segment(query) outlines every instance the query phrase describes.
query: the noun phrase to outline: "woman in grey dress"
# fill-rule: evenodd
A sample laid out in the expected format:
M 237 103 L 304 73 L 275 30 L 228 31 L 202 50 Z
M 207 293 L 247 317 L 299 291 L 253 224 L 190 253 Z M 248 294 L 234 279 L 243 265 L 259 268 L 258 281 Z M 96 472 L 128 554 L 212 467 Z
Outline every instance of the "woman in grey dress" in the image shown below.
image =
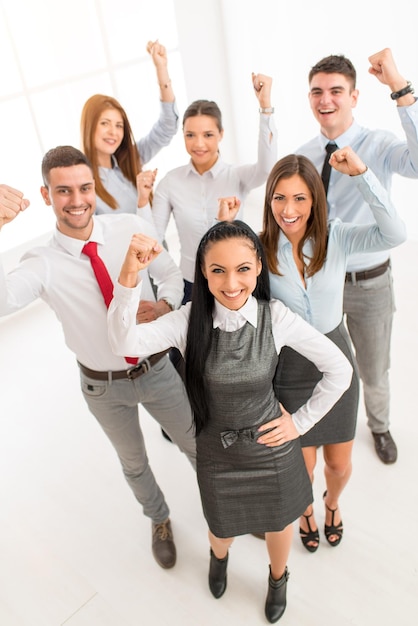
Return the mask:
M 170 346 L 176 346 L 186 358 L 186 386 L 194 414 L 197 442 L 197 473 L 203 509 L 209 528 L 210 551 L 209 588 L 218 599 L 225 591 L 228 550 L 235 536 L 255 532 L 265 532 L 270 562 L 270 574 L 265 609 L 266 618 L 272 623 L 280 618 L 286 607 L 287 562 L 292 536 L 292 523 L 312 501 L 311 486 L 301 451 L 300 436 L 309 430 L 332 406 L 350 384 L 352 368 L 342 353 L 333 343 L 278 301 L 270 301 L 268 273 L 261 244 L 254 232 L 241 221 L 231 223 L 221 222 L 210 229 L 202 239 L 198 248 L 192 302 L 150 323 L 135 325 L 136 307 L 140 293 L 138 274 L 160 250 L 159 243 L 142 235 L 134 236 L 124 262 L 109 313 L 109 338 L 115 352 L 121 354 L 127 351 L 138 356 Z M 323 375 L 306 403 L 291 416 L 276 398 L 272 382 L 280 350 L 286 344 L 314 362 Z M 273 420 L 267 431 L 263 425 Z

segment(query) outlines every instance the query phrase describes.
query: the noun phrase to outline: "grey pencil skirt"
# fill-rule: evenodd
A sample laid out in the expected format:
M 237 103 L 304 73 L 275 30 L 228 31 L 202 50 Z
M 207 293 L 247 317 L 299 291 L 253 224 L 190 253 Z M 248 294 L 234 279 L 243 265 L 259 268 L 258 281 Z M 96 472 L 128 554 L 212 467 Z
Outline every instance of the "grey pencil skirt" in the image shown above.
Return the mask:
M 349 336 L 343 322 L 339 326 L 326 335 L 338 346 L 349 360 L 353 367 L 353 378 L 349 388 L 329 412 L 311 429 L 301 437 L 301 447 L 316 446 L 351 441 L 355 435 L 359 397 L 359 378 Z M 284 347 L 280 354 L 274 381 L 275 394 L 286 410 L 293 413 L 309 399 L 315 386 L 322 376 L 313 363 L 289 347 Z

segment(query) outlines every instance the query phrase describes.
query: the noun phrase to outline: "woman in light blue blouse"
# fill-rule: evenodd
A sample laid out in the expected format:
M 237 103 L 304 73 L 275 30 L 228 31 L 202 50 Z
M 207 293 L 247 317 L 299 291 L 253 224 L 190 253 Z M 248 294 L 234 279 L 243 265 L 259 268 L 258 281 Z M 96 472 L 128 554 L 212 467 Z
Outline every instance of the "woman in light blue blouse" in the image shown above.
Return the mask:
M 160 117 L 146 136 L 135 142 L 133 134 L 126 112 L 116 99 L 106 95 L 96 94 L 89 98 L 84 105 L 81 118 L 81 133 L 82 149 L 91 162 L 96 185 L 96 213 L 137 213 L 139 189 L 148 189 L 149 195 L 157 171 L 142 171 L 142 166 L 151 160 L 163 147 L 168 145 L 178 130 L 178 115 L 175 103 L 175 98 L 168 72 L 166 49 L 158 41 L 148 42 L 147 49 L 155 65 L 161 96 L 161 106 Z
M 330 157 L 330 164 L 341 173 L 349 175 L 351 184 L 357 187 L 372 210 L 376 223 L 372 225 L 356 225 L 342 222 L 338 218 L 328 222 L 325 192 L 320 176 L 311 161 L 301 155 L 290 155 L 280 160 L 274 167 L 267 181 L 264 207 L 263 230 L 261 237 L 266 253 L 270 272 L 272 297 L 279 299 L 292 310 L 330 338 L 350 357 L 351 349 L 348 335 L 343 324 L 343 293 L 348 256 L 353 253 L 389 249 L 402 243 L 406 238 L 405 226 L 393 207 L 386 191 L 375 176 L 348 146 L 337 151 Z M 352 385 L 328 414 L 302 438 L 303 451 L 308 471 L 312 481 L 319 446 L 323 446 L 326 487 L 324 498 L 326 510 L 325 536 L 331 546 L 337 546 L 342 539 L 343 527 L 337 502 L 352 473 L 351 455 L 358 407 L 358 377 L 354 376 Z M 275 389 L 281 403 L 291 412 L 306 401 L 321 375 L 312 364 L 289 348 L 283 348 L 275 378 Z M 313 553 L 319 546 L 319 536 L 311 505 L 300 519 L 300 535 L 305 548 Z M 386 273 L 381 280 L 388 280 Z

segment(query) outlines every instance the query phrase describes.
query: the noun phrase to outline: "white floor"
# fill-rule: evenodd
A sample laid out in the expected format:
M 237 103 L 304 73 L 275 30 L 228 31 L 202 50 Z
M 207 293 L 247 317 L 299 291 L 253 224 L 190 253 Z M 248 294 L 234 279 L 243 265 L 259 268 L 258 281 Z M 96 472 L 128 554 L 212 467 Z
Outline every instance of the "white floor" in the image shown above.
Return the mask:
M 231 550 L 227 593 L 218 601 L 211 596 L 207 586 L 208 545 L 194 473 L 185 458 L 161 436 L 159 428 L 143 410 L 142 417 L 151 463 L 170 505 L 178 553 L 177 567 L 165 572 L 153 560 L 150 548 L 150 526 L 126 485 L 113 450 L 88 411 L 80 394 L 76 361 L 65 347 L 57 319 L 42 302 L 9 319 L 0 321 L 1 350 L 0 485 L 0 626 L 228 626 L 266 624 L 263 611 L 269 565 L 263 542 L 249 535 L 238 539 Z M 394 328 L 392 368 L 392 430 L 399 447 L 399 461 L 390 467 L 377 460 L 361 407 L 354 453 L 354 474 L 340 502 L 346 532 L 339 548 L 328 547 L 322 534 L 320 549 L 313 555 L 304 550 L 296 533 L 289 564 L 288 608 L 280 623 L 284 626 L 409 626 L 416 623 L 418 584 L 418 452 L 418 424 L 415 400 L 418 345 L 416 321 L 418 242 L 408 242 L 392 253 L 398 309 Z M 320 465 L 314 487 L 317 504 L 317 519 L 322 528 L 324 513 L 321 497 L 325 485 Z

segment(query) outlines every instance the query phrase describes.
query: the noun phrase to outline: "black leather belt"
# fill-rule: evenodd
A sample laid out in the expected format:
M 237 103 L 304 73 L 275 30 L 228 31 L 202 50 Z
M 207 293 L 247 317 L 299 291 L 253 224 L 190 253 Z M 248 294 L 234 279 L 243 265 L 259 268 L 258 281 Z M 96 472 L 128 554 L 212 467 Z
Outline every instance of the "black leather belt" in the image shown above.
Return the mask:
M 169 349 L 164 351 L 154 354 L 125 370 L 115 371 L 98 371 L 92 370 L 77 361 L 79 367 L 83 374 L 92 379 L 111 382 L 113 380 L 126 379 L 133 380 L 146 373 L 169 352 Z
M 374 268 L 367 270 L 356 272 L 346 272 L 345 282 L 355 282 L 368 279 L 375 278 L 385 273 L 390 264 L 389 258 L 387 261 L 380 265 Z

